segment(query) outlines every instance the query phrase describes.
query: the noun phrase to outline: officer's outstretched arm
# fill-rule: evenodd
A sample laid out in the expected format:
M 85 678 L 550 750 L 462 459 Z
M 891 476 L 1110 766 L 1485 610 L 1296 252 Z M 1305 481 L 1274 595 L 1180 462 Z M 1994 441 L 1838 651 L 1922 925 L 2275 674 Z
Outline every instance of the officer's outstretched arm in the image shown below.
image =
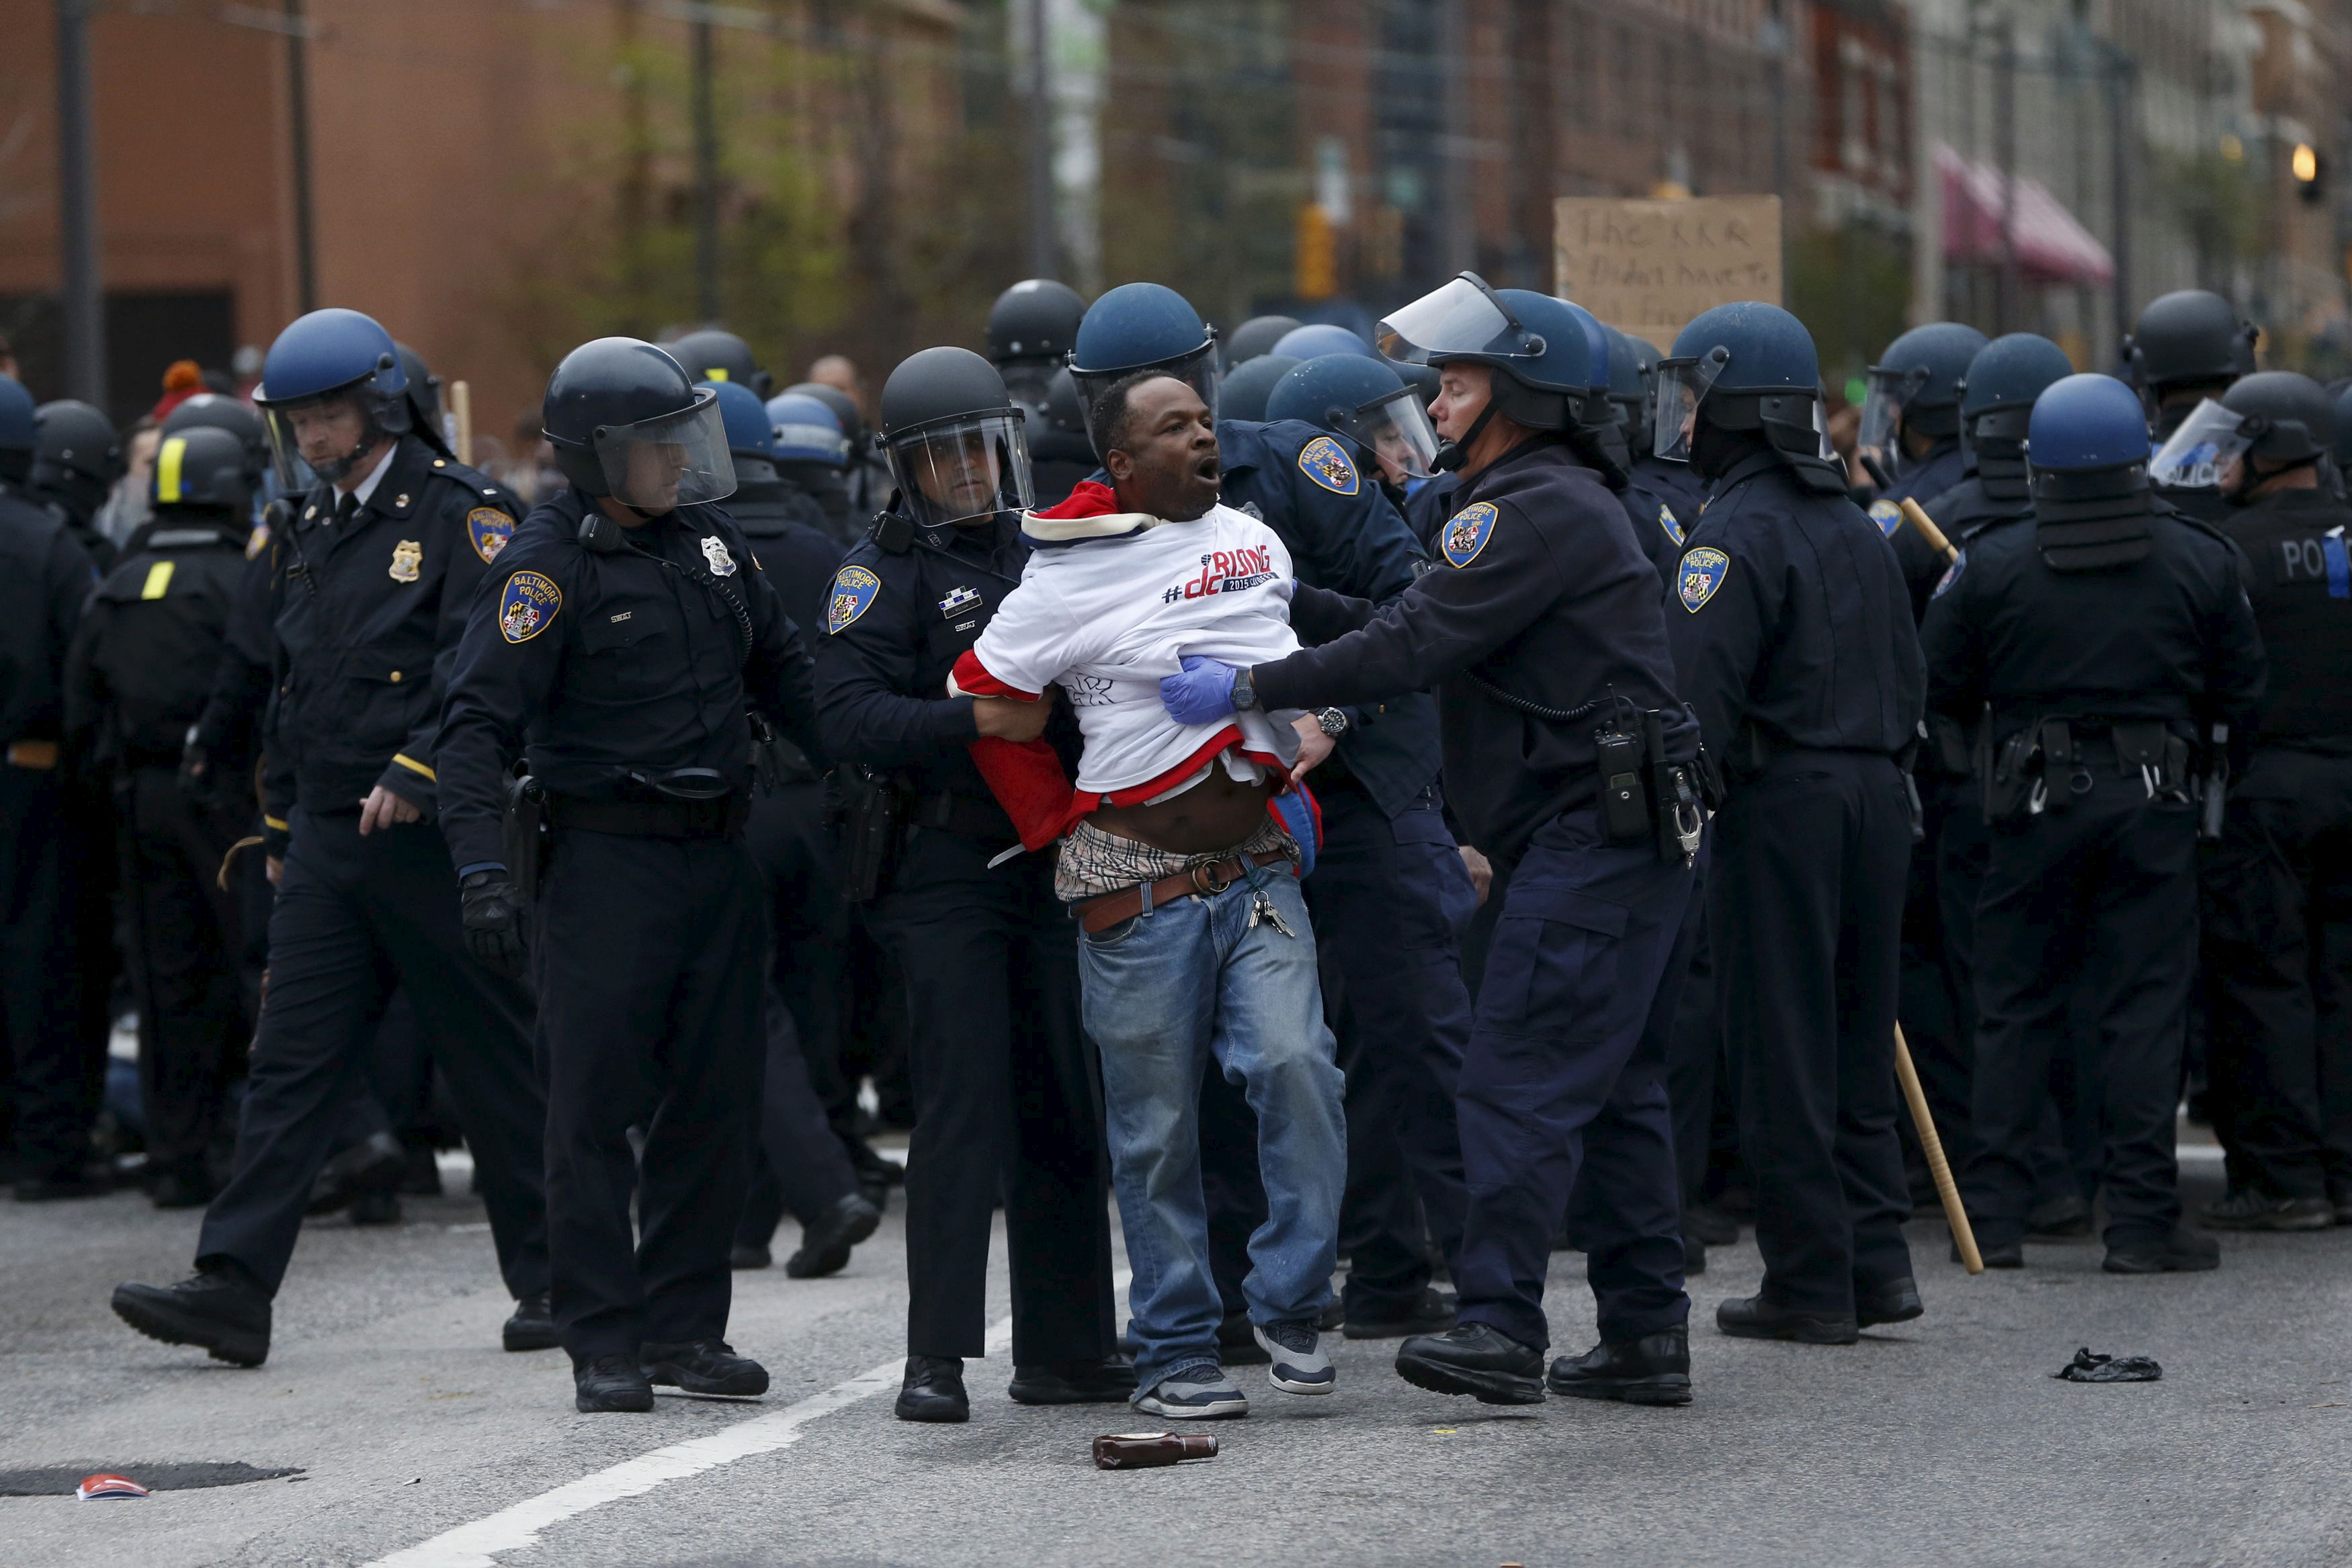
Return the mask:
M 1303 643 L 1311 646 L 1334 641 L 1368 624 L 1379 608 L 1370 601 L 1318 588 L 1301 581 L 1295 586 L 1290 606 L 1292 626 Z
M 924 627 L 902 597 L 870 580 L 876 574 L 855 563 L 845 566 L 835 579 L 831 627 L 817 647 L 814 697 L 818 729 L 824 753 L 835 759 L 884 768 L 903 767 L 957 750 L 980 737 L 971 697 L 908 696 L 917 687 L 917 661 L 922 646 Z
M 502 862 L 506 780 L 530 719 L 542 710 L 557 680 L 572 630 L 563 607 L 572 580 L 561 559 L 562 546 L 551 545 L 541 551 L 509 545 L 482 591 L 474 596 L 444 697 L 433 746 L 437 761 L 440 824 L 457 866 Z
M 1321 587 L 1382 604 L 1397 599 L 1412 584 L 1425 555 L 1409 525 L 1376 482 L 1359 465 L 1350 481 L 1357 486 L 1353 495 L 1335 490 L 1294 462 L 1289 477 L 1295 512 L 1307 526 L 1308 538 L 1302 540 L 1310 558 L 1306 574 Z

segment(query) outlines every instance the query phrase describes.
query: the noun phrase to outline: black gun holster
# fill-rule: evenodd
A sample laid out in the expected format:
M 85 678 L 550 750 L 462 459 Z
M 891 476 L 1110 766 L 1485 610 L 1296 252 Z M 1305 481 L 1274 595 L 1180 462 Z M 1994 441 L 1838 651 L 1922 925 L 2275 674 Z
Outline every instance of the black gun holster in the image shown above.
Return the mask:
M 906 793 L 894 779 L 860 765 L 845 765 L 835 774 L 840 789 L 840 817 L 845 898 L 851 904 L 868 904 L 887 891 L 893 880 L 907 813 Z
M 525 774 L 509 781 L 504 832 L 505 858 L 520 896 L 526 904 L 534 903 L 546 863 L 551 838 L 547 819 L 545 792 L 535 779 Z

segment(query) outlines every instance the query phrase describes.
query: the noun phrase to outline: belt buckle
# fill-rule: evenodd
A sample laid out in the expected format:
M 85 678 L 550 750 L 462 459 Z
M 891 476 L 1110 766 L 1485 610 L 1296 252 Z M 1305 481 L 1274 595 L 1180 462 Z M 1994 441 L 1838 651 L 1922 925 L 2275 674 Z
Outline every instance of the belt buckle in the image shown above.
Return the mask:
M 1232 878 L 1221 882 L 1215 879 L 1215 873 L 1221 862 L 1212 862 L 1194 867 L 1190 874 L 1197 893 L 1211 895 L 1220 894 L 1234 884 Z

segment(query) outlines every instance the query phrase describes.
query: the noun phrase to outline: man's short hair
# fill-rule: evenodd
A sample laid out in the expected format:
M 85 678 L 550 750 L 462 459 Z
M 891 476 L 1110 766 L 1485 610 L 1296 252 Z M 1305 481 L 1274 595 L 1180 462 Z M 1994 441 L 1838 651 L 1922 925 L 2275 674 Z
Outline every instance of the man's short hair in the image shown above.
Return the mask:
M 1097 457 L 1106 461 L 1111 450 L 1124 448 L 1132 423 L 1131 393 L 1139 386 L 1160 379 L 1182 380 L 1166 368 L 1149 368 L 1127 373 L 1111 383 L 1092 403 L 1087 412 L 1088 433 Z

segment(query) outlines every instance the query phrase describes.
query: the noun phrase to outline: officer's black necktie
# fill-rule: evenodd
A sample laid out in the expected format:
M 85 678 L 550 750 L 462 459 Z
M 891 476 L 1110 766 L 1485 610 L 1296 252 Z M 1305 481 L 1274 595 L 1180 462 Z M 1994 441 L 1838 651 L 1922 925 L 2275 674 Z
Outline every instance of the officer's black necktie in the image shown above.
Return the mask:
M 334 516 L 335 529 L 339 535 L 345 530 L 354 518 L 360 507 L 359 499 L 354 492 L 344 492 L 339 498 Z

